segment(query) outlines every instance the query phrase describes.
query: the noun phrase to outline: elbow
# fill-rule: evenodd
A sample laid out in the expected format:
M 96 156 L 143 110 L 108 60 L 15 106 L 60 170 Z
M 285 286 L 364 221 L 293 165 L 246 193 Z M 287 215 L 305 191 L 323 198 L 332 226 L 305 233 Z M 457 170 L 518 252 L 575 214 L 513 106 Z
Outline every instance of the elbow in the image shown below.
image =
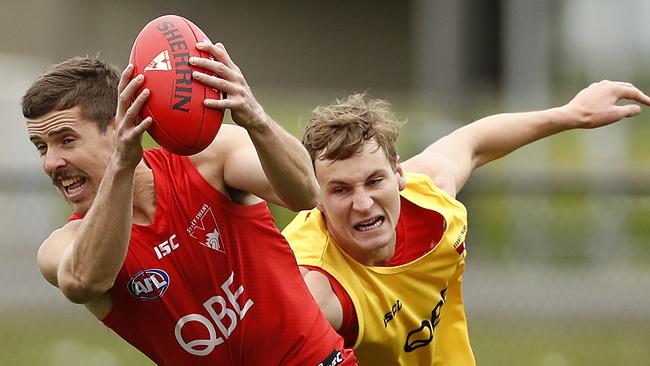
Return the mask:
M 316 207 L 318 194 L 318 190 L 319 186 L 314 176 L 310 179 L 311 183 L 306 187 L 305 192 L 300 198 L 295 201 L 290 209 L 294 211 L 310 210 Z
M 78 278 L 72 278 L 64 280 L 59 279 L 59 287 L 64 296 L 70 301 L 77 304 L 84 304 L 107 292 L 112 286 L 112 284 L 105 284 L 98 281 L 91 281 Z
M 318 192 L 316 186 L 310 186 L 299 190 L 295 189 L 291 192 L 284 192 L 283 196 L 276 192 L 276 194 L 280 200 L 280 204 L 286 208 L 292 211 L 296 212 L 304 210 L 309 210 L 316 207 L 317 199 Z
M 290 200 L 284 200 L 284 206 L 288 209 L 292 211 L 296 212 L 304 210 L 309 210 L 316 207 L 316 193 L 312 194 L 306 195 L 302 197 L 294 197 Z
M 300 201 L 297 201 L 292 204 L 287 205 L 287 208 L 292 211 L 296 212 L 304 210 L 309 210 L 315 207 L 316 205 L 316 199 L 311 197 Z

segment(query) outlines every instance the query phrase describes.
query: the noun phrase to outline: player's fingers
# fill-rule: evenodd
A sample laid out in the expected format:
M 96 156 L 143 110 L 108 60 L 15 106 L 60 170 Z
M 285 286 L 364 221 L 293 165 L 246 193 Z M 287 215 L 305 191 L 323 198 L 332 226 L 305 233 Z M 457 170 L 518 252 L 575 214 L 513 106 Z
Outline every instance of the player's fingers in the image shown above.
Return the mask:
M 130 64 L 122 71 L 118 87 L 118 93 L 121 93 L 124 89 L 130 80 L 133 72 L 134 68 L 132 64 Z
M 197 42 L 195 47 L 201 51 L 203 52 L 207 52 L 216 60 L 221 61 L 225 61 L 225 56 L 223 50 L 216 45 L 209 42 Z
M 225 48 L 223 44 L 219 42 L 214 44 L 200 42 L 195 46 L 199 49 L 204 51 L 208 51 L 218 60 L 222 62 L 232 69 L 239 72 L 240 70 L 229 55 Z
M 216 75 L 222 78 L 235 81 L 240 81 L 244 79 L 236 72 L 223 63 L 218 61 L 197 57 L 190 57 L 189 63 L 194 66 L 210 71 Z
M 144 81 L 144 75 L 140 74 L 127 83 L 125 88 L 121 91 L 119 95 L 118 102 L 117 115 L 119 116 L 124 115 L 128 109 L 130 105 L 133 100 L 135 94 L 140 87 Z
M 225 93 L 232 95 L 237 93 L 240 91 L 240 87 L 236 84 L 227 80 L 214 76 L 208 75 L 204 73 L 194 71 L 192 77 L 196 80 L 207 86 Z
M 642 103 L 646 105 L 650 105 L 650 96 L 649 96 L 639 89 L 635 87 L 634 86 L 634 91 L 635 89 L 637 97 L 635 100 Z
M 240 98 L 230 98 L 217 100 L 215 99 L 204 99 L 204 106 L 214 109 L 233 109 L 242 103 Z
M 227 51 L 224 44 L 220 42 L 219 42 L 214 45 L 223 53 L 225 59 L 225 63 L 230 67 L 238 71 L 239 71 L 239 69 Z
M 650 97 L 645 94 L 631 83 L 627 82 L 619 81 L 601 80 L 603 81 L 591 84 L 596 88 L 608 90 L 618 99 L 627 99 L 636 101 L 646 105 L 650 105 Z
M 131 76 L 133 72 L 133 65 L 129 64 L 122 72 L 118 86 L 118 102 L 117 111 L 116 111 L 118 115 L 123 115 L 126 109 L 124 106 L 126 104 L 122 102 L 122 94 L 124 90 L 128 84 L 131 80 Z
M 613 81 L 613 83 L 623 86 L 628 87 L 635 87 L 632 83 L 620 81 Z
M 637 88 L 631 84 L 627 85 L 621 84 L 619 90 L 620 94 L 619 95 L 619 99 L 627 99 L 636 101 L 642 103 L 646 105 L 650 105 L 650 97 Z
M 626 105 L 616 106 L 617 112 L 620 113 L 621 118 L 625 117 L 629 117 L 637 115 L 641 112 L 641 108 L 639 105 L 635 104 L 628 104 Z
M 142 120 L 138 125 L 137 123 L 133 129 L 133 132 L 135 136 L 139 137 L 144 134 L 145 131 L 150 127 L 153 122 L 152 118 L 150 117 L 146 117 L 146 118 Z
M 124 123 L 128 126 L 138 125 L 138 120 L 141 110 L 143 106 L 150 94 L 149 89 L 144 89 L 135 99 L 126 112 L 124 116 Z

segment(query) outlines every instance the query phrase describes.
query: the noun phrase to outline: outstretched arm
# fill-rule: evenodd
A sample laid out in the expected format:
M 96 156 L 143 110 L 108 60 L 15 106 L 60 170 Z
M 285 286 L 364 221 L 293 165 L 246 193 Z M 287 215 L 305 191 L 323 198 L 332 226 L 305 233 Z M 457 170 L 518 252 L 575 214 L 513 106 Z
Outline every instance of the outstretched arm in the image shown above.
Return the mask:
M 191 58 L 190 63 L 211 73 L 194 72 L 193 78 L 228 95 L 225 99 L 217 100 L 205 99 L 205 105 L 211 108 L 230 109 L 233 121 L 246 130 L 248 137 L 227 128 L 219 132 L 213 143 L 207 149 L 192 158 L 203 174 L 206 166 L 217 172 L 222 167 L 223 181 L 227 187 L 252 194 L 294 210 L 306 209 L 314 207 L 317 184 L 313 173 L 309 156 L 298 140 L 286 131 L 268 115 L 254 97 L 240 69 L 232 60 L 222 44 L 198 43 L 197 47 L 202 51 L 210 53 L 214 59 L 200 58 Z
M 623 82 L 599 81 L 582 90 L 566 105 L 541 111 L 498 114 L 484 118 L 463 127 L 440 139 L 403 164 L 404 169 L 430 175 L 436 184 L 453 196 L 463 187 L 473 170 L 489 162 L 506 155 L 520 147 L 562 131 L 577 128 L 596 128 L 614 123 L 625 117 L 635 116 L 640 113 L 641 107 L 636 104 L 617 105 L 618 102 L 624 99 L 650 105 L 650 98 L 632 84 Z

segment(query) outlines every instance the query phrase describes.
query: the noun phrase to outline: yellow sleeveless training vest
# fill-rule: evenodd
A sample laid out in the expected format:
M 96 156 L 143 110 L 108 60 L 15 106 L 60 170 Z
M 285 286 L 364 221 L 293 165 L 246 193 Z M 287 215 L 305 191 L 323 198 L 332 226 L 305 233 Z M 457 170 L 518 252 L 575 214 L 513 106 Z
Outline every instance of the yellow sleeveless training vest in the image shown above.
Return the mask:
M 340 282 L 351 298 L 357 314 L 359 325 L 358 337 L 354 347 L 360 365 L 476 365 L 469 342 L 461 290 L 461 279 L 464 266 L 465 253 L 463 249 L 467 228 L 466 209 L 461 203 L 434 186 L 430 178 L 422 174 L 406 173 L 407 186 L 401 193 L 402 197 L 423 208 L 436 211 L 444 216 L 446 223 L 445 232 L 440 242 L 430 251 L 421 257 L 407 264 L 391 267 L 366 266 L 359 263 L 338 247 L 328 233 L 321 213 L 316 209 L 302 212 L 282 231 L 295 253 L 298 264 L 320 267 L 329 273 Z

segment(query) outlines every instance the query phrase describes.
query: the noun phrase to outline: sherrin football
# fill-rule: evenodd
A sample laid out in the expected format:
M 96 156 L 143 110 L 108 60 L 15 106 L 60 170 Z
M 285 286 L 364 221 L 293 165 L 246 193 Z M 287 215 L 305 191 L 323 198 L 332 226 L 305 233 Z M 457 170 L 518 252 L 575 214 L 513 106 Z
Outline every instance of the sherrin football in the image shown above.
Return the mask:
M 206 71 L 189 65 L 189 58 L 193 56 L 210 58 L 209 54 L 198 50 L 194 44 L 204 41 L 210 42 L 204 32 L 191 22 L 183 17 L 174 15 L 165 15 L 153 20 L 142 29 L 134 42 L 130 56 L 130 62 L 134 67 L 133 77 L 143 73 L 146 79 L 141 87 L 150 89 L 150 95 L 141 112 L 141 118 L 151 117 L 153 122 L 147 131 L 160 146 L 175 154 L 190 155 L 200 152 L 211 143 L 218 131 L 223 120 L 223 110 L 211 109 L 204 106 L 204 99 L 221 99 L 221 93 L 192 79 L 192 71 Z

